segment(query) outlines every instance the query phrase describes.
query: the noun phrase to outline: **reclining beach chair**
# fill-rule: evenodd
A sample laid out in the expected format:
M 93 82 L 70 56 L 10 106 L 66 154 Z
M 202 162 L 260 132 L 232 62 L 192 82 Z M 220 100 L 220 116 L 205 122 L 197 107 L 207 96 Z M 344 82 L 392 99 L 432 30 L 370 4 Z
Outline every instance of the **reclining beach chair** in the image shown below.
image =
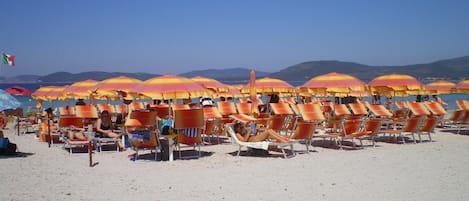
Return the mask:
M 432 142 L 431 133 L 434 132 L 434 129 L 438 123 L 439 119 L 439 117 L 433 116 L 427 116 L 423 121 L 419 129 L 418 130 L 419 142 L 423 142 L 422 141 L 421 135 L 426 134 L 427 134 L 429 138 L 429 142 Z
M 456 103 L 459 109 L 462 110 L 469 110 L 469 100 L 456 100 Z
M 179 158 L 183 158 L 181 153 L 182 151 L 181 144 L 184 144 L 193 147 L 194 150 L 198 149 L 198 154 L 196 155 L 183 157 L 186 158 L 201 157 L 200 143 L 202 142 L 201 137 L 202 131 L 205 125 L 203 113 L 203 108 L 195 108 L 197 109 L 192 109 L 174 110 L 174 128 L 178 134 L 177 144 L 179 152 Z
M 409 110 L 410 108 L 411 115 L 416 116 L 427 116 L 431 115 L 431 112 L 426 108 L 424 103 L 420 102 L 416 102 L 410 101 L 411 102 L 407 102 L 407 106 Z
M 233 129 L 232 124 L 225 124 L 225 130 L 231 138 L 233 144 L 239 146 L 237 154 L 237 156 L 239 156 L 242 148 L 244 147 L 249 148 L 260 149 L 268 151 L 270 146 L 271 147 L 275 147 L 281 150 L 284 158 L 294 157 L 295 153 L 293 147 L 293 143 L 277 143 L 269 141 L 253 142 L 243 142 L 238 139 L 234 130 Z M 285 148 L 288 148 L 286 147 L 290 147 L 292 153 L 290 156 L 286 154 Z
M 59 107 L 59 112 L 60 116 L 74 116 L 76 115 L 75 108 L 73 107 Z
M 306 147 L 306 153 L 309 153 L 309 146 L 311 146 L 313 136 L 315 132 L 316 127 L 316 123 L 314 122 L 300 122 L 296 124 L 296 125 L 294 133 L 292 134 L 290 138 L 292 142 L 301 143 L 303 143 Z
M 83 118 L 84 124 L 83 122 L 84 127 L 88 127 L 90 124 L 93 128 L 93 132 L 96 132 L 96 122 L 98 118 L 98 113 L 97 108 L 93 105 L 78 105 L 76 106 L 75 107 L 76 113 L 76 117 L 78 117 Z M 94 138 L 94 142 L 95 142 L 97 146 L 96 148 L 98 151 L 102 151 L 102 145 L 112 144 L 116 144 L 116 149 L 117 153 L 119 150 L 119 146 L 118 148 L 117 143 L 118 139 L 98 136 Z
M 418 130 L 420 127 L 421 122 L 424 117 L 425 116 L 412 116 L 406 120 L 403 126 L 399 128 L 387 129 L 381 130 L 378 132 L 385 134 L 389 134 L 394 136 L 396 143 L 398 137 L 401 137 L 403 145 L 404 143 L 405 145 L 405 138 L 404 140 L 405 133 L 411 133 L 409 134 L 413 136 L 412 137 L 415 144 L 416 142 L 414 134 L 419 132 Z
M 69 154 L 72 155 L 73 153 L 73 148 L 78 147 L 87 147 L 89 144 L 88 136 L 84 136 L 87 138 L 86 140 L 68 139 L 66 135 L 63 133 L 71 131 L 71 127 L 82 128 L 84 128 L 83 122 L 83 118 L 79 117 L 71 116 L 60 116 L 59 118 L 58 127 L 59 132 L 60 130 L 60 134 L 59 134 L 61 139 L 64 143 L 63 147 L 64 149 L 68 148 L 69 150 Z
M 288 133 L 288 125 L 289 125 L 291 121 L 296 121 L 293 110 L 291 109 L 288 103 L 269 103 L 271 110 L 272 108 L 272 113 L 269 118 L 268 122 L 266 126 L 267 129 L 271 129 L 275 131 L 280 133 L 285 132 L 283 133 Z
M 219 135 L 220 135 L 222 131 L 221 124 L 221 120 L 222 116 L 216 107 L 204 107 L 203 109 L 205 126 L 204 127 L 202 137 L 202 141 L 205 142 L 205 137 L 209 137 L 211 143 L 211 137 L 215 135 L 217 136 L 217 141 L 218 145 L 220 143 L 219 139 Z
M 139 151 L 150 150 L 151 154 L 154 150 L 155 154 L 155 160 L 157 160 L 157 155 L 158 151 L 161 152 L 161 144 L 158 135 L 159 131 L 158 127 L 158 123 L 156 120 L 156 116 L 157 116 L 155 111 L 132 111 L 129 118 L 125 123 L 126 130 L 128 134 L 130 143 L 132 148 L 135 152 L 134 161 L 138 160 L 139 155 Z

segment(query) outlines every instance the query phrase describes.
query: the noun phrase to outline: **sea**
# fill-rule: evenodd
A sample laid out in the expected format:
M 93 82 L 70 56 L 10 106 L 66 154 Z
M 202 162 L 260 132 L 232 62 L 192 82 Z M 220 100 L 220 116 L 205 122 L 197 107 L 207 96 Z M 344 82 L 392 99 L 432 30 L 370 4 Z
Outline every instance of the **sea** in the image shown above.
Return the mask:
M 25 88 L 33 92 L 42 86 L 48 86 L 52 85 L 57 86 L 69 85 L 72 83 L 11 83 L 9 84 L 5 83 L 0 84 L 0 89 L 5 89 L 9 87 L 16 86 L 20 86 Z M 455 93 L 450 94 L 443 94 L 439 96 L 448 104 L 447 110 L 453 110 L 457 109 L 456 100 L 463 99 L 469 100 L 469 94 Z M 21 102 L 21 106 L 25 115 L 29 112 L 37 112 L 35 106 L 38 101 L 29 96 L 16 96 L 19 102 Z M 65 103 L 62 101 L 55 100 L 42 103 L 45 108 L 50 107 L 55 108 L 65 106 Z M 404 97 L 397 97 L 393 100 L 401 101 L 416 100 L 416 96 L 414 95 Z M 98 100 L 97 103 L 102 103 L 121 104 L 122 102 L 118 100 L 114 101 L 102 100 Z M 246 84 L 246 81 L 228 81 L 223 83 L 231 85 L 238 84 Z M 294 86 L 299 86 L 305 83 L 304 81 L 290 81 L 289 83 Z M 365 100 L 371 102 L 371 97 L 364 97 Z M 70 100 L 70 104 L 74 106 L 74 100 Z M 149 100 L 138 100 L 141 101 L 151 101 Z M 197 101 L 195 98 L 193 101 Z M 385 100 L 380 100 L 383 102 Z

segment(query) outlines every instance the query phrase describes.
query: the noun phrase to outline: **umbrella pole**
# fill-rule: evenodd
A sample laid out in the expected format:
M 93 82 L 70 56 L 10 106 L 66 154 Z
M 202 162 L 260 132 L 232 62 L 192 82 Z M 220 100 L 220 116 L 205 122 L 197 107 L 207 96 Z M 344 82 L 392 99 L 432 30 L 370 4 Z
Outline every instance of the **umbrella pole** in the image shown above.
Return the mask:
M 50 112 L 47 112 L 47 117 L 48 121 L 47 119 L 48 131 L 48 137 L 49 137 L 48 142 L 48 146 L 50 149 L 52 140 L 51 134 L 51 130 L 50 119 Z

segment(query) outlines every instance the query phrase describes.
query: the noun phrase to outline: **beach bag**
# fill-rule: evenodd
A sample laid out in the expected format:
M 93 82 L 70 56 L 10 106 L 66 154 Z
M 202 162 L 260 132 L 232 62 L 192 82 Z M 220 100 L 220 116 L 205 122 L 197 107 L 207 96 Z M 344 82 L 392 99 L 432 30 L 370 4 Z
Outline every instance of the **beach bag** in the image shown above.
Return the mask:
M 12 155 L 16 154 L 16 150 L 17 148 L 16 144 L 12 143 L 9 142 L 8 138 L 0 138 L 0 155 Z

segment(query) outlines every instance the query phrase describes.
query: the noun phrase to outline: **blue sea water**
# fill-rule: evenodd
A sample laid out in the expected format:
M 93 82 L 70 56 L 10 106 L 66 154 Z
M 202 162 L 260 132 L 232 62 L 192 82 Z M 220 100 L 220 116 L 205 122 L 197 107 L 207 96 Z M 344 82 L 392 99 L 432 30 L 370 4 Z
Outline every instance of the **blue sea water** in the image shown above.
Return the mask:
M 16 86 L 21 86 L 33 92 L 37 89 L 42 86 L 46 86 L 53 85 L 60 86 L 69 84 L 71 83 L 22 83 L 20 84 L 0 84 L 0 89 L 5 89 L 9 87 Z M 454 93 L 452 94 L 444 94 L 439 96 L 448 104 L 448 109 L 451 110 L 457 109 L 456 100 L 463 99 L 469 99 L 469 94 Z M 37 101 L 29 96 L 17 96 L 16 98 L 21 102 L 23 110 L 26 113 L 31 111 L 35 111 L 35 106 L 37 103 Z M 43 107 L 51 107 L 55 108 L 56 107 L 65 106 L 64 101 L 51 101 L 43 103 Z M 417 98 L 414 96 L 410 96 L 406 97 L 397 97 L 394 99 L 400 101 L 403 100 L 414 100 Z M 290 84 L 294 86 L 299 86 L 305 83 L 302 81 L 291 81 Z M 223 82 L 226 84 L 246 84 L 246 81 L 242 82 L 243 81 L 237 81 L 235 82 Z M 110 101 L 111 104 L 120 104 L 122 101 Z M 365 97 L 365 100 L 371 102 L 371 97 Z M 103 100 L 98 100 L 97 103 L 103 103 L 108 102 Z M 74 105 L 73 99 L 70 104 Z M 148 99 L 143 101 L 149 101 Z M 381 101 L 384 102 L 384 100 Z

